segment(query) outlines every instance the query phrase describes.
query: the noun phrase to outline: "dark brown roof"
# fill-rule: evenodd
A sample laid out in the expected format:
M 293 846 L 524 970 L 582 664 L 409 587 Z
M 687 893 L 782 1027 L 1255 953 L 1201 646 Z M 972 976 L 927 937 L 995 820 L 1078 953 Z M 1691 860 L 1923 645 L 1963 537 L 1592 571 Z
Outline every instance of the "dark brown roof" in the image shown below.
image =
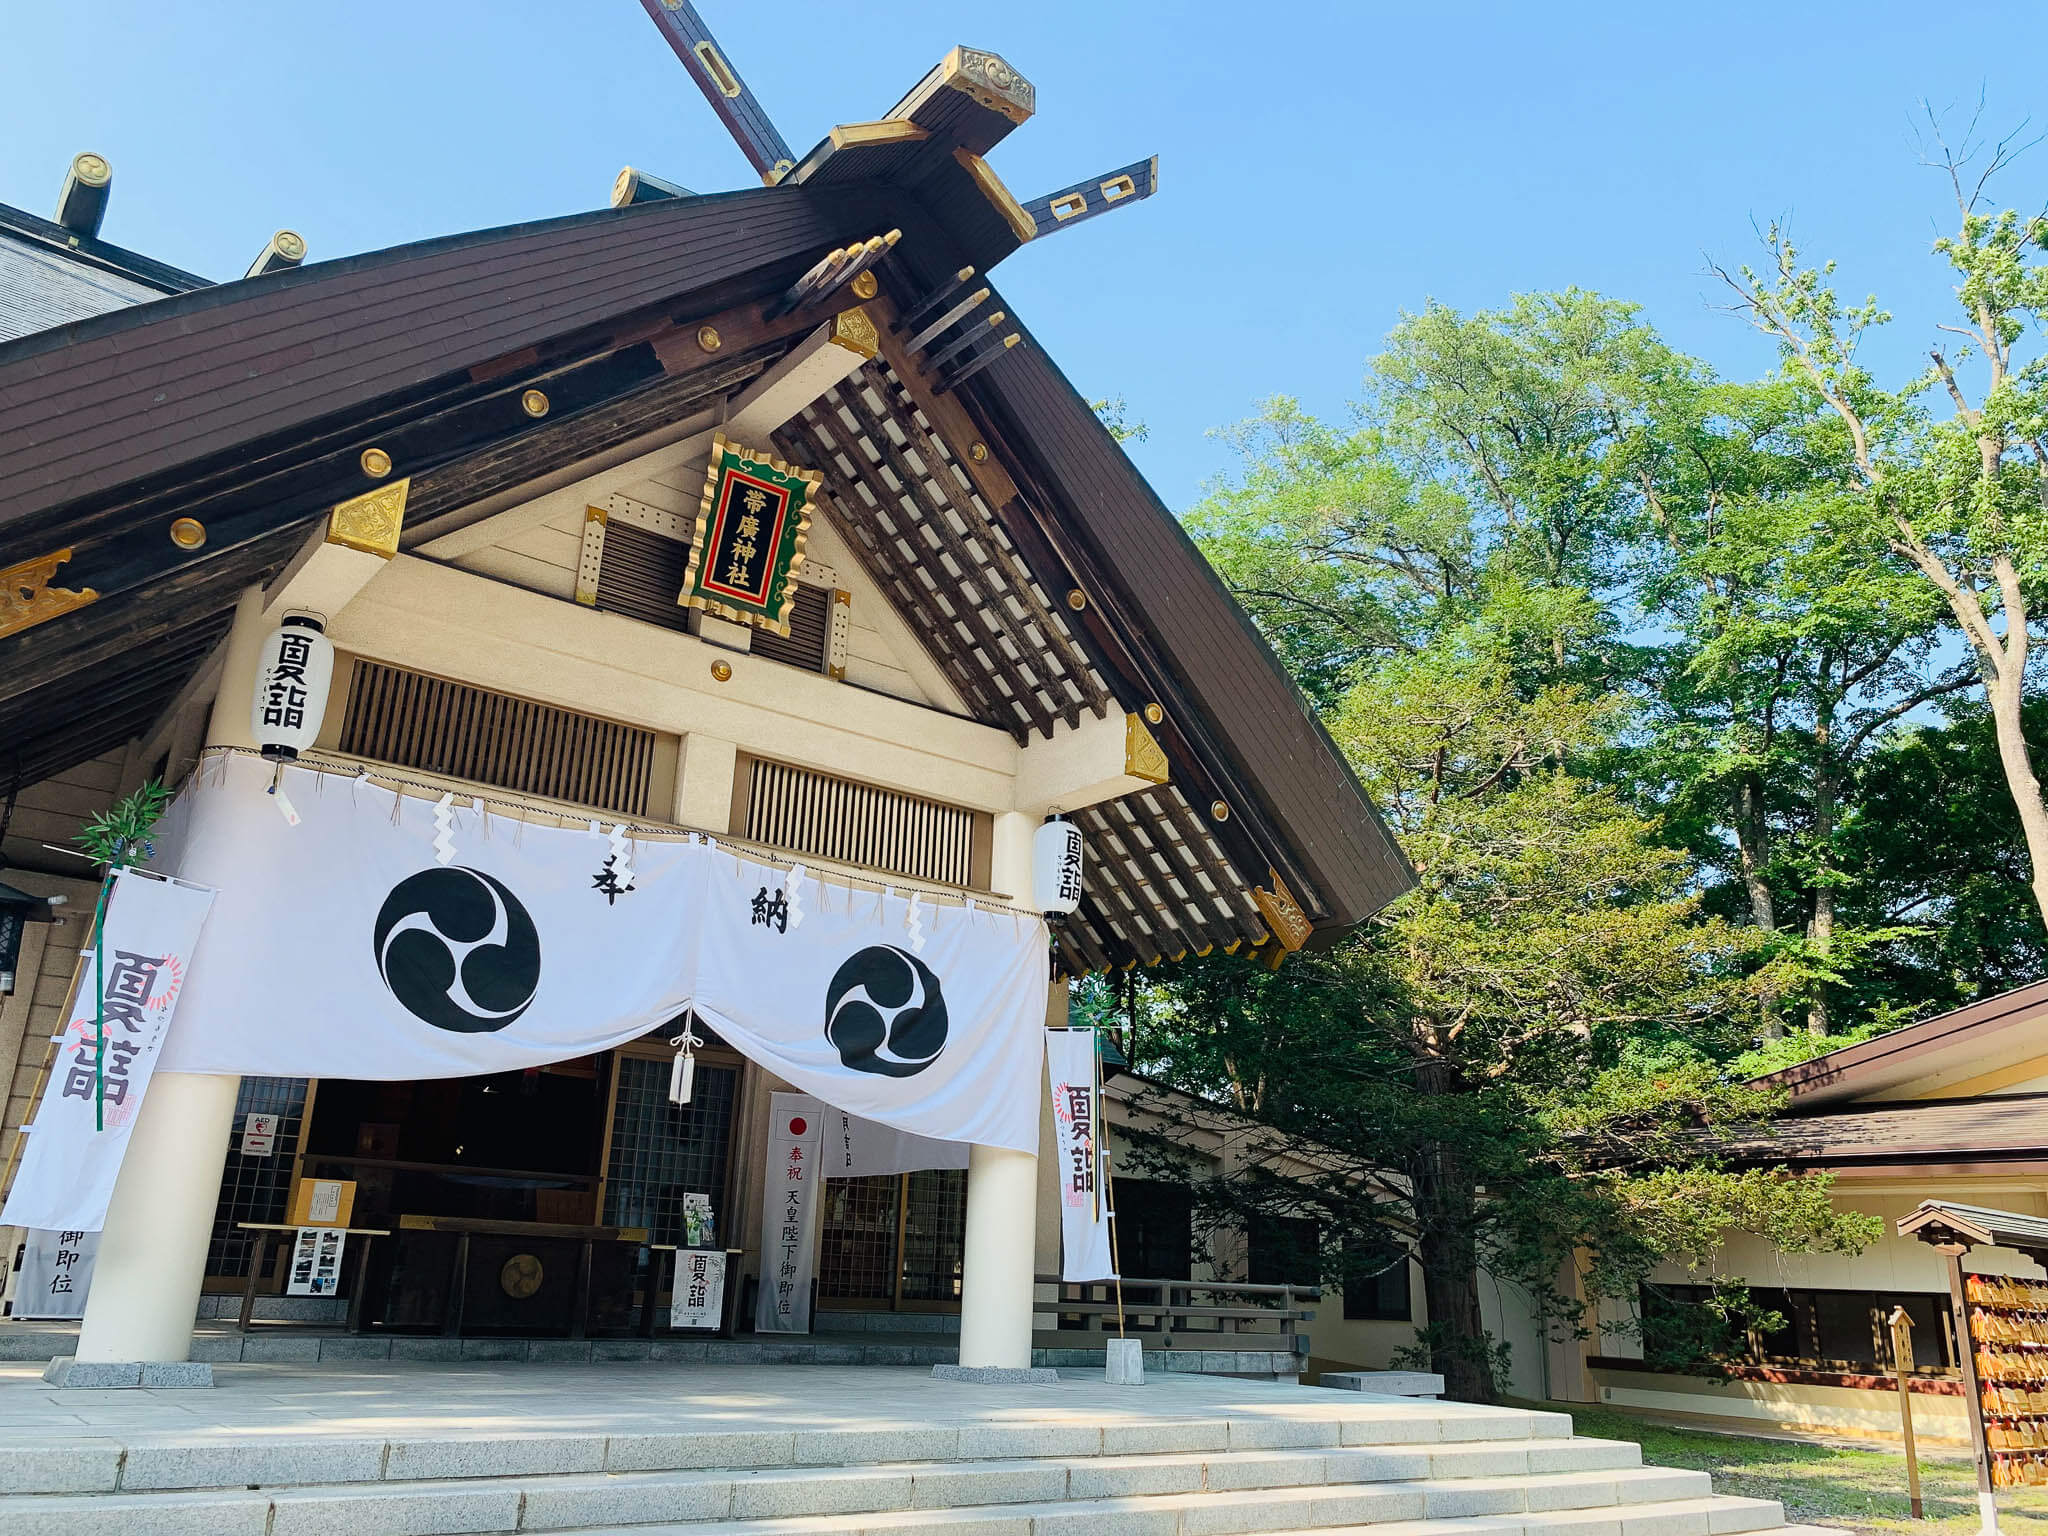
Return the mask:
M 1756 1079 L 1758 1085 L 1788 1090 L 1795 1111 L 1870 1097 L 1902 1084 L 1944 1073 L 1955 1080 L 1991 1069 L 1988 1052 L 2021 1048 L 2038 1055 L 2048 1044 L 2038 1039 L 2039 1025 L 2048 1015 L 2048 982 L 2040 982 L 1991 997 Z
M 11 547 L 15 526 L 207 457 L 222 454 L 602 321 L 775 266 L 794 255 L 852 237 L 855 206 L 844 190 L 762 189 L 639 205 L 436 240 L 223 285 L 26 336 L 0 348 L 0 552 Z
M 1861 1164 L 1998 1162 L 2017 1158 L 2048 1159 L 2048 1094 L 2027 1094 L 1952 1100 L 1932 1100 L 1860 1110 L 1783 1118 L 1767 1128 L 1716 1141 L 1719 1148 L 1737 1162 L 1795 1167 L 1841 1167 Z
M 643 321 L 678 321 L 767 298 L 829 248 L 899 224 L 907 234 L 887 279 L 900 302 L 980 253 L 974 223 L 958 229 L 886 186 L 779 187 L 666 201 L 444 239 L 181 295 L 0 345 L 0 567 L 71 543 L 78 552 L 59 580 L 102 591 L 100 602 L 0 641 L 0 740 L 25 741 L 56 728 L 34 690 L 121 682 L 142 659 L 121 628 L 135 623 L 137 644 L 186 647 L 233 602 L 236 588 L 287 556 L 306 526 L 340 495 L 367 443 L 432 420 L 458 445 L 485 392 L 518 388 L 499 360 L 524 355 L 526 368 L 583 368 L 606 412 L 660 384 Z M 1084 586 L 1102 618 L 1091 658 L 1128 709 L 1159 701 L 1166 747 L 1203 816 L 1213 795 L 1230 808 L 1209 830 L 1248 884 L 1267 884 L 1269 861 L 1322 932 L 1348 927 L 1406 889 L 1410 873 L 1334 746 L 1187 536 L 1058 369 L 1034 343 L 980 373 L 961 394 L 993 448 L 1017 470 L 1027 506 L 993 511 L 1030 519 L 1066 571 L 1032 560 L 1042 584 Z M 203 506 L 218 540 L 192 556 L 171 551 L 160 529 L 186 506 Z M 84 758 L 98 747 L 63 737 Z

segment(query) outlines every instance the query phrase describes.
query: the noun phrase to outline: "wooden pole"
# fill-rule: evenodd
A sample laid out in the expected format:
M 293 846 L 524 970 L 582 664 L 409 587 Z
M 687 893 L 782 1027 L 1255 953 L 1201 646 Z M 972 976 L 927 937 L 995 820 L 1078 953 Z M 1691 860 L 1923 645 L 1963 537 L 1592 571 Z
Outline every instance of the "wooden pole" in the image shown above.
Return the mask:
M 1961 1377 L 1966 1400 L 1977 1479 L 1980 1529 L 1984 1536 L 1999 1536 L 1992 1477 L 1992 1464 L 1984 1422 L 1982 1390 L 1976 1371 L 1973 1336 L 1971 1332 L 1964 1274 L 1960 1263 L 1967 1248 L 1957 1243 L 1942 1243 L 1934 1246 L 1947 1260 L 1951 1307 Z
M 1907 1468 L 1911 1519 L 1925 1519 L 1909 1384 L 1913 1361 L 1910 1332 L 1912 1324 L 1904 1306 L 1895 1306 L 1889 1319 L 1900 1401 L 1902 1432 Z
M 1112 1175 L 1110 1171 L 1110 1158 L 1105 1148 L 1101 1154 L 1103 1181 L 1107 1198 L 1118 1322 L 1118 1338 L 1126 1338 L 1126 1328 L 1121 1276 L 1118 1225 L 1116 1218 Z

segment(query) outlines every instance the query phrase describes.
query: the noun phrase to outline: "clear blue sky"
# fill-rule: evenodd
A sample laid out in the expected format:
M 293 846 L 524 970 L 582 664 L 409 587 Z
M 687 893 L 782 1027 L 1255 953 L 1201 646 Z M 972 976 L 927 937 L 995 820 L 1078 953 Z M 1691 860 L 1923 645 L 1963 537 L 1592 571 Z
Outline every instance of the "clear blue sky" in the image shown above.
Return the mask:
M 1920 98 L 1970 107 L 1981 89 L 2000 128 L 2038 109 L 2048 6 L 1985 0 L 1962 11 L 1881 1 L 1752 7 L 1629 3 L 1155 5 L 1054 0 L 979 6 L 911 0 L 855 5 L 702 0 L 700 7 L 788 139 L 802 150 L 833 124 L 877 117 L 955 42 L 997 50 L 1038 85 L 1040 113 L 991 156 L 1021 198 L 1157 151 L 1163 167 L 1158 198 L 1020 251 L 996 274 L 1012 302 L 1083 391 L 1124 395 L 1153 435 L 1134 452 L 1170 505 L 1183 508 L 1229 457 L 1206 430 L 1241 418 L 1276 391 L 1340 413 L 1387 329 L 1431 296 L 1464 309 L 1497 305 L 1513 292 L 1576 284 L 1640 301 L 1671 339 L 1730 373 L 1762 370 L 1769 354 L 1716 304 L 1703 262 L 1751 254 L 1751 223 L 1788 215 L 1811 253 L 1839 253 L 1850 293 L 1878 292 L 1901 318 L 1884 355 L 1912 367 L 1945 291 L 1927 251 L 1945 191 L 1917 162 L 1910 124 Z M 48 214 L 70 155 L 94 148 L 116 167 L 107 238 L 219 279 L 239 275 L 274 227 L 297 228 L 318 260 L 456 231 L 597 208 L 626 162 L 705 191 L 751 184 L 750 171 L 634 0 L 356 0 L 321 6 L 210 0 L 153 8 L 0 0 L 0 200 Z M 2048 144 L 2007 179 L 2008 200 L 2040 206 L 2048 183 Z

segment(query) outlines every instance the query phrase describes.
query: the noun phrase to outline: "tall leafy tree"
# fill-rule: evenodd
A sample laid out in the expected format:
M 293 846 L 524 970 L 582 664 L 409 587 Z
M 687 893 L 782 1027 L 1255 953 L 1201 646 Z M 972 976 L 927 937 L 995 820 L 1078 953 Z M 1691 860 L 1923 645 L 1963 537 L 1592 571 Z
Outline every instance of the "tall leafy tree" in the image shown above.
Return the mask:
M 1957 310 L 1922 374 L 1888 388 L 1858 359 L 1861 341 L 1890 318 L 1873 299 L 1847 305 L 1835 291 L 1833 262 L 1807 266 L 1783 227 L 1768 230 L 1766 265 L 1724 274 L 1751 323 L 1779 344 L 1785 379 L 1809 395 L 1829 422 L 1828 447 L 1844 488 L 1824 514 L 1827 534 L 1909 569 L 1939 601 L 1968 651 L 1993 722 L 2003 775 L 2023 832 L 2036 907 L 2048 924 L 2048 813 L 2022 721 L 2031 649 L 2048 582 L 2048 358 L 2025 350 L 2048 316 L 2048 216 L 1990 207 L 1987 186 L 2017 150 L 2007 141 L 1980 155 L 1942 144 L 1936 124 L 1937 161 L 1954 195 L 1954 230 L 1934 243 L 1953 273 Z
M 1569 1254 L 1596 1254 L 1591 1286 L 1621 1289 L 1655 1260 L 1651 1229 L 1676 1219 L 1643 1171 L 1652 1146 L 1684 1173 L 1685 1201 L 1740 1225 L 1768 1207 L 1753 1176 L 1719 1171 L 1674 1129 L 1698 1116 L 1760 1113 L 1761 1102 L 1717 1086 L 1708 1059 L 1741 1050 L 1759 982 L 1744 934 L 1701 911 L 1692 863 L 1637 806 L 1588 777 L 1631 739 L 1649 666 L 1632 593 L 1654 525 L 1641 473 L 1664 398 L 1698 371 L 1662 346 L 1629 306 L 1574 292 L 1520 299 L 1502 312 L 1465 317 L 1435 306 L 1405 321 L 1375 364 L 1355 428 L 1332 429 L 1283 400 L 1236 436 L 1248 466 L 1189 518 L 1205 546 L 1297 669 L 1418 868 L 1422 885 L 1337 955 L 1291 960 L 1281 978 L 1214 961 L 1182 971 L 1160 994 L 1137 1051 L 1150 1067 L 1197 1093 L 1225 1097 L 1256 1122 L 1330 1149 L 1339 1171 L 1329 1179 L 1254 1178 L 1207 1191 L 1215 1205 L 1313 1206 L 1332 1237 L 1325 1269 L 1341 1275 L 1409 1251 L 1421 1261 L 1431 1321 L 1425 1348 L 1461 1396 L 1489 1396 L 1497 1365 L 1478 1311 L 1481 1266 L 1519 1280 L 1564 1319 L 1579 1315 L 1555 1282 Z M 1783 1193 L 1787 1240 L 1855 1242 L 1810 1184 Z

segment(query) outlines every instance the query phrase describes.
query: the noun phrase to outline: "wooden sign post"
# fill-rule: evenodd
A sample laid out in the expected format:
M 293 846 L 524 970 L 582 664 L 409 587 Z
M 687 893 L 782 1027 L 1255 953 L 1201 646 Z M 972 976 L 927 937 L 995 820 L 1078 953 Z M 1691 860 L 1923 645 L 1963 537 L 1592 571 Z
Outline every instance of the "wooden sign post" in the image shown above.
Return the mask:
M 1889 1318 L 1900 1401 L 1903 1440 L 1907 1467 L 1911 1518 L 1925 1519 L 1910 1394 L 1910 1376 L 1914 1365 L 1911 1342 L 1911 1319 L 1903 1306 L 1896 1306 Z

